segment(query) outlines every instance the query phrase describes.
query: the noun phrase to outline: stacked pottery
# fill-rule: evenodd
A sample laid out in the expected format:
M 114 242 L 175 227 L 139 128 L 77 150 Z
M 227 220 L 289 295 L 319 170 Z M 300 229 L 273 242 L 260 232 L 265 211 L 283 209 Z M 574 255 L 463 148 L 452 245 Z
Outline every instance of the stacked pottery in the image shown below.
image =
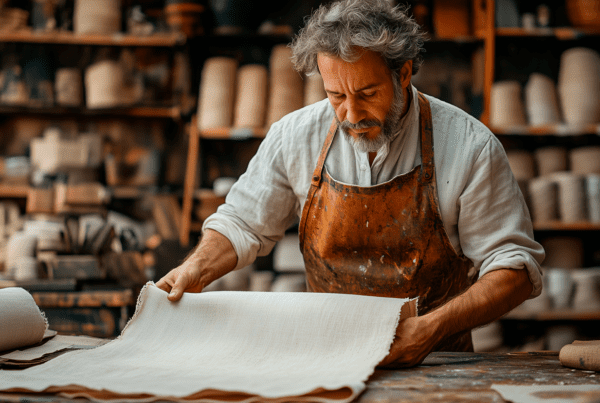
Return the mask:
M 75 0 L 73 22 L 74 32 L 77 34 L 101 34 L 110 35 L 121 31 L 121 0 Z
M 537 126 L 561 123 L 559 108 L 558 99 L 555 85 L 553 80 L 546 76 L 535 72 L 531 76 L 525 88 L 525 100 L 530 126 Z
M 316 73 L 310 76 L 306 76 L 305 80 L 304 99 L 304 105 L 306 106 L 315 103 L 324 99 L 327 97 L 324 86 L 323 80 L 320 74 Z
M 600 146 L 590 146 L 588 147 L 581 147 L 571 150 L 570 156 L 571 170 L 575 173 L 586 175 L 587 174 L 600 173 Z
M 111 60 L 103 60 L 91 65 L 86 69 L 85 74 L 86 103 L 88 108 L 92 109 L 99 108 L 110 108 L 119 106 L 123 104 L 123 95 L 125 88 L 125 75 L 122 67 L 119 62 Z
M 514 176 L 519 181 L 524 181 L 529 180 L 535 177 L 535 163 L 533 155 L 529 152 L 524 150 L 512 150 L 507 152 L 508 161 Z
M 83 100 L 82 74 L 80 69 L 74 68 L 59 68 L 55 74 L 55 100 L 58 105 L 78 107 L 77 106 L 82 106 Z
M 234 126 L 238 128 L 248 128 L 263 127 L 265 122 L 267 98 L 268 74 L 266 67 L 254 64 L 252 65 L 246 65 L 239 68 L 237 79 L 237 95 L 235 109 L 235 117 Z
M 303 90 L 303 82 L 301 77 L 294 69 L 291 59 L 292 53 L 290 48 L 285 45 L 278 45 L 273 48 L 270 60 L 270 90 L 269 105 L 267 119 L 267 126 L 269 126 L 289 113 L 302 108 L 304 103 Z
M 495 83 L 492 87 L 490 105 L 491 113 L 491 123 L 493 127 L 500 127 L 521 126 L 527 124 L 524 108 L 521 96 L 521 85 L 516 81 L 502 81 Z
M 227 127 L 231 127 L 233 122 L 233 116 L 235 92 L 235 85 L 238 62 L 234 59 L 225 57 L 215 57 L 207 60 L 204 65 L 202 73 L 198 111 L 198 125 L 200 130 Z
M 529 181 L 528 185 L 530 205 L 532 217 L 534 222 L 544 222 L 557 220 L 558 216 L 557 195 L 557 187 L 555 182 L 550 177 L 538 177 Z
M 560 96 L 562 108 L 565 120 L 569 125 L 577 125 L 594 124 L 600 122 L 600 56 L 596 51 L 586 48 L 573 48 L 564 52 L 561 57 L 558 88 Z
M 590 174 L 585 177 L 586 185 L 586 191 L 588 206 L 588 219 L 592 222 L 596 223 L 600 223 L 600 175 L 596 174 Z
M 584 176 L 570 172 L 558 172 L 551 175 L 558 186 L 558 194 L 560 219 L 564 222 L 569 223 L 577 222 L 586 220 L 586 201 L 584 183 Z
M 549 147 L 544 147 L 536 149 L 534 153 L 539 175 L 542 176 L 548 175 L 553 173 L 567 170 L 567 150 L 563 147 L 551 146 Z

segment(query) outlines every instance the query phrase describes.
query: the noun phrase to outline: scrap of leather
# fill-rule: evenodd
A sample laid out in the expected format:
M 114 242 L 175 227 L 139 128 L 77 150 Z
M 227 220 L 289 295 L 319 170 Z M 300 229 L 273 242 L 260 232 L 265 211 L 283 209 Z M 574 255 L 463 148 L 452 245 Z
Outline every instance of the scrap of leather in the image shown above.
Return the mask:
M 471 286 L 472 279 L 469 275 L 472 264 L 467 258 L 456 254 L 445 231 L 438 205 L 434 163 L 432 118 L 429 101 L 419 92 L 422 165 L 387 182 L 371 187 L 360 187 L 337 182 L 324 169 L 325 160 L 338 128 L 334 118 L 317 164 L 300 223 L 300 241 L 307 273 L 307 287 L 309 291 L 401 298 L 419 297 L 419 314 L 425 314 Z M 452 337 L 439 347 L 442 351 L 473 351 L 469 332 Z

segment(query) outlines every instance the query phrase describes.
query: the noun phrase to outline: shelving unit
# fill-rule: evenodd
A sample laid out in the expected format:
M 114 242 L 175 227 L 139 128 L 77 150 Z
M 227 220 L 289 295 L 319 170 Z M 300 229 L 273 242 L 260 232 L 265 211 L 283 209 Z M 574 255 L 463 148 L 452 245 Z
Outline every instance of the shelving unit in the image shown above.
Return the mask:
M 95 45 L 99 46 L 160 47 L 166 47 L 181 46 L 185 44 L 187 38 L 183 35 L 178 33 L 169 33 L 155 34 L 148 36 L 136 36 L 127 34 L 105 35 L 92 34 L 80 35 L 70 32 L 38 32 L 28 29 L 19 31 L 10 31 L 6 32 L 0 31 L 0 43 L 58 44 L 65 45 Z
M 67 116 L 99 116 L 122 117 L 156 118 L 165 119 L 180 120 L 182 114 L 181 110 L 178 106 L 172 107 L 157 107 L 147 106 L 101 109 L 74 108 L 57 106 L 36 108 L 28 107 L 0 105 L 0 114 L 54 115 Z

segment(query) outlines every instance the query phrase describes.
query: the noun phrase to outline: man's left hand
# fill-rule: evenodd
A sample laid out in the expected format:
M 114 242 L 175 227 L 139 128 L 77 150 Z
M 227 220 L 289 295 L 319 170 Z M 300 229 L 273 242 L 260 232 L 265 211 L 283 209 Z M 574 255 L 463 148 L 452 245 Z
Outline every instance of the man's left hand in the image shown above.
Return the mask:
M 404 319 L 399 322 L 394 340 L 392 344 L 388 356 L 377 366 L 389 368 L 401 368 L 412 367 L 420 364 L 430 352 L 432 352 L 440 340 L 439 335 L 435 326 L 429 323 L 427 316 L 411 317 Z

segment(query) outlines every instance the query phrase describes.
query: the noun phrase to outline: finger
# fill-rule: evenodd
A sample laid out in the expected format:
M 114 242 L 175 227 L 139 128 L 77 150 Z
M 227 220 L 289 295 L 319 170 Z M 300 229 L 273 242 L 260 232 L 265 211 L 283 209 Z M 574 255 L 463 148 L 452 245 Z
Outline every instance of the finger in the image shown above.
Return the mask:
M 188 277 L 186 273 L 182 273 L 177 279 L 170 292 L 168 296 L 168 299 L 173 302 L 180 300 L 189 283 Z
M 166 277 L 162 277 L 156 284 L 156 286 L 160 289 L 168 293 L 170 292 L 172 287 L 171 286 L 166 280 Z

